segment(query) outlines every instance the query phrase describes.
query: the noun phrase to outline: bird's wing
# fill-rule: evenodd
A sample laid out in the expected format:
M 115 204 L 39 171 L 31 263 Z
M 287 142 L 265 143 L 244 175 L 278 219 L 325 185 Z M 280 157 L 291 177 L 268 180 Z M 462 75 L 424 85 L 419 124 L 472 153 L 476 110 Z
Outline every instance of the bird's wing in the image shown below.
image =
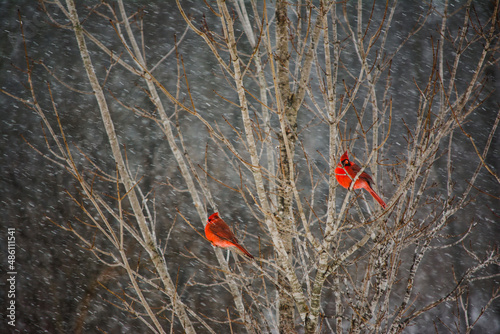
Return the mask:
M 238 242 L 236 238 L 231 230 L 228 226 L 227 224 L 213 224 L 210 229 L 211 229 L 212 233 L 214 234 L 221 239 L 233 242 Z

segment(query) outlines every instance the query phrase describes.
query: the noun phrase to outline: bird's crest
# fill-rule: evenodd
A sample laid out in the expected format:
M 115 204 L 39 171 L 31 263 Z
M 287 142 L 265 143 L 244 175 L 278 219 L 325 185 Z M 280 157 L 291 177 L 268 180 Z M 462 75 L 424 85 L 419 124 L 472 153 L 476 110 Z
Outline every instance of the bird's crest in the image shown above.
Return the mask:
M 208 220 L 211 221 L 219 218 L 219 214 L 220 213 L 216 212 L 214 213 L 210 216 L 209 216 Z
M 343 162 L 345 161 L 343 160 L 347 160 L 349 161 L 348 155 L 348 151 L 345 151 L 343 155 L 341 157 L 340 161 Z

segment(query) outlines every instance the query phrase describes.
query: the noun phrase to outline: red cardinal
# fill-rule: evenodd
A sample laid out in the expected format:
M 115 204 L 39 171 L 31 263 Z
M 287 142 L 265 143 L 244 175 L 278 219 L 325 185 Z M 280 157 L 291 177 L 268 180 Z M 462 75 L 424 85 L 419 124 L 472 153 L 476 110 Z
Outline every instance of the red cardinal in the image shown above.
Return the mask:
M 207 223 L 205 227 L 205 234 L 207 239 L 214 245 L 222 248 L 235 247 L 238 249 L 250 258 L 254 258 L 244 247 L 240 245 L 237 239 L 229 227 L 219 216 L 218 211 L 209 217 Z
M 348 189 L 350 186 L 353 179 L 354 179 L 361 169 L 358 165 L 350 161 L 348 157 L 347 151 L 341 156 L 341 162 L 337 166 L 335 170 L 335 175 L 337 180 L 341 186 Z M 377 202 L 385 209 L 386 205 L 385 203 L 372 188 L 373 180 L 370 175 L 365 172 L 363 172 L 358 178 L 355 183 L 353 189 L 359 189 L 363 188 L 368 191 Z

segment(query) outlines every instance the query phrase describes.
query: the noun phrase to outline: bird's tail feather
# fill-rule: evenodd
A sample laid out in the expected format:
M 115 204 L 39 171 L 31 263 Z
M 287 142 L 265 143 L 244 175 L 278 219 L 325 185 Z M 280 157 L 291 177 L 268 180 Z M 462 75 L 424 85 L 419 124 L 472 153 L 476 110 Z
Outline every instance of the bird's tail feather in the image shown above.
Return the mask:
M 248 257 L 252 259 L 254 258 L 245 248 L 238 244 L 235 244 L 236 249 L 237 248 L 244 254 Z
M 369 192 L 372 196 L 382 207 L 384 209 L 386 208 L 386 204 L 378 195 L 371 187 L 367 187 L 368 192 Z

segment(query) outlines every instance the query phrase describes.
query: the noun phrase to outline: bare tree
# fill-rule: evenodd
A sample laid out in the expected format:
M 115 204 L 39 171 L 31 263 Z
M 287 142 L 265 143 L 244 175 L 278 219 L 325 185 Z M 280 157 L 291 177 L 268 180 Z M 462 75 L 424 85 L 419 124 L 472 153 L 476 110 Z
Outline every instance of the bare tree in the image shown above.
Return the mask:
M 45 66 L 26 57 L 27 98 L 3 91 L 40 115 L 46 133 L 46 148 L 32 146 L 53 163 L 68 171 L 78 183 L 77 193 L 67 192 L 85 216 L 54 224 L 76 235 L 97 260 L 121 273 L 128 283 L 127 289 L 114 289 L 108 278 L 102 285 L 117 298 L 112 303 L 141 320 L 152 332 L 162 333 L 179 328 L 188 333 L 229 331 L 266 332 L 337 332 L 399 333 L 442 304 L 456 302 L 457 331 L 469 332 L 500 295 L 497 287 L 499 256 L 496 245 L 471 246 L 477 221 L 458 219 L 478 194 L 476 182 L 484 174 L 498 184 L 500 180 L 486 160 L 500 120 L 498 105 L 483 142 L 467 129 L 467 122 L 475 122 L 475 113 L 495 97 L 487 79 L 487 69 L 498 66 L 498 1 L 493 1 L 488 15 L 479 15 L 471 0 L 452 10 L 446 0 L 441 7 L 429 3 L 415 14 L 410 28 L 398 33 L 398 1 L 374 2 L 298 1 L 294 3 L 278 0 L 274 3 L 237 0 L 205 3 L 205 17 L 194 19 L 177 0 L 178 9 L 190 34 L 208 47 L 210 58 L 218 64 L 216 75 L 235 91 L 232 96 L 214 93 L 235 115 L 233 120 L 214 110 L 214 116 L 201 111 L 194 87 L 206 84 L 188 75 L 184 60 L 191 55 L 177 52 L 184 35 L 175 42 L 175 47 L 155 64 L 150 64 L 146 39 L 147 17 L 142 11 L 130 14 L 122 0 L 112 4 L 100 1 L 92 7 L 77 9 L 73 0 L 41 2 L 51 23 L 73 33 L 84 70 L 106 132 L 114 168 L 105 167 L 70 143 L 56 103 L 41 105 L 36 97 L 41 93 L 33 83 L 33 66 Z M 171 258 L 180 254 L 167 251 L 171 231 L 182 224 L 200 231 L 207 218 L 207 211 L 225 213 L 233 198 L 247 206 L 249 248 L 259 256 L 255 262 L 225 259 L 223 251 L 214 247 L 217 265 L 189 247 L 181 252 L 213 275 L 202 277 L 192 275 L 187 281 L 178 282 Z M 114 112 L 120 110 L 154 121 L 170 149 L 169 160 L 177 168 L 183 190 L 169 183 L 170 190 L 195 208 L 177 208 L 177 224 L 170 224 L 157 214 L 159 196 L 152 187 L 144 184 L 121 136 Z M 428 30 L 432 20 L 435 35 L 427 41 L 429 63 L 420 77 L 409 78 L 417 102 L 404 117 L 397 111 L 404 102 L 396 99 L 398 87 L 393 84 L 393 63 L 401 63 L 405 47 Z M 369 172 L 388 205 L 384 210 L 361 190 L 339 188 L 334 173 L 342 153 L 347 150 L 363 171 Z M 437 294 L 423 297 L 427 275 L 422 263 L 427 260 L 434 266 L 446 265 L 431 260 L 446 251 L 463 254 L 465 269 L 453 271 L 453 278 Z M 228 292 L 212 302 L 229 303 L 225 318 L 210 316 L 209 308 L 195 307 L 189 301 L 195 288 L 212 289 L 221 287 Z M 464 138 L 474 147 L 466 179 L 457 180 L 453 165 L 458 141 Z M 133 76 L 138 84 L 131 89 L 149 101 L 140 105 L 130 96 L 115 96 L 109 80 L 120 75 Z M 473 312 L 467 296 L 484 282 L 494 287 L 487 301 Z M 97 33 L 90 23 L 99 18 L 114 32 L 112 43 Z M 162 80 L 157 73 L 167 57 L 174 58 L 176 66 L 165 68 L 171 80 Z M 96 68 L 96 58 L 109 58 L 110 68 L 101 74 Z M 201 125 L 202 133 L 187 128 Z M 46 67 L 58 82 L 64 81 Z M 78 162 L 84 156 L 87 168 Z M 80 93 L 67 85 L 74 95 Z M 443 319 L 444 327 L 453 325 Z

